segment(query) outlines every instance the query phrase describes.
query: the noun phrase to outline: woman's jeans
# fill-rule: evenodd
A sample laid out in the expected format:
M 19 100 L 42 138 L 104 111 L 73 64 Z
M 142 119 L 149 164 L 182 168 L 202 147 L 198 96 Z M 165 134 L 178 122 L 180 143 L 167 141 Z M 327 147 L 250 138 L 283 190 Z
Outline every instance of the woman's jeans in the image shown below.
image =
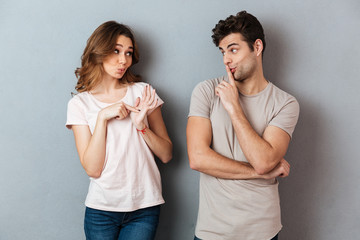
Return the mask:
M 87 207 L 85 213 L 84 227 L 86 238 L 88 240 L 153 240 L 155 236 L 156 230 L 159 221 L 160 205 L 152 207 L 141 209 L 131 212 L 117 212 L 103 211 L 90 208 Z
M 270 240 L 278 240 L 278 235 L 275 236 L 275 237 Z M 194 239 L 195 240 L 202 240 L 200 239 L 195 236 Z

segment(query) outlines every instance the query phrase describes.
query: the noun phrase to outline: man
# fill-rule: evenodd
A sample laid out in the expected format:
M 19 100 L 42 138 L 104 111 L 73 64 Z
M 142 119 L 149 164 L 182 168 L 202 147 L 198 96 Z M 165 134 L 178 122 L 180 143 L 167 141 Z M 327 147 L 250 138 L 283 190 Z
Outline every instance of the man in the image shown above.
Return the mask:
M 265 47 L 265 41 L 263 29 L 257 18 L 243 10 L 235 16 L 230 16 L 225 20 L 220 20 L 213 30 L 212 39 L 223 55 L 223 60 L 227 72 L 227 76 L 205 81 L 197 85 L 192 94 L 187 130 L 187 143 L 189 159 L 191 168 L 200 172 L 199 210 L 195 235 L 195 239 L 212 240 L 262 240 L 277 239 L 278 233 L 281 229 L 280 210 L 277 177 L 287 177 L 290 170 L 290 164 L 283 158 L 286 152 L 299 115 L 299 105 L 295 98 L 278 88 L 263 76 L 262 57 Z

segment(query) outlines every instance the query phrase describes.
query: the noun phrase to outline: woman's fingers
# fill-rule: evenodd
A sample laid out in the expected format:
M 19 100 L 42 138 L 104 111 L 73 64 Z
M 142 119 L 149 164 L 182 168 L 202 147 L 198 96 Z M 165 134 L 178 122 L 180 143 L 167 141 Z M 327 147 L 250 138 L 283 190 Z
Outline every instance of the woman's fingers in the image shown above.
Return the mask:
M 153 105 L 154 101 L 156 97 L 156 91 L 155 89 L 151 89 L 150 85 L 146 85 L 144 88 L 142 95 L 142 97 L 139 104 L 139 107 L 144 108 L 148 108 Z
M 136 107 L 134 107 L 129 105 L 125 103 L 123 103 L 124 106 L 126 110 L 128 110 L 132 112 L 138 112 L 140 111 L 137 107 L 139 104 L 140 100 L 141 99 L 137 98 L 135 104 Z
M 153 109 L 157 106 L 158 100 L 157 98 L 154 102 L 153 100 L 153 102 L 149 109 Z
M 140 99 L 141 101 L 140 97 L 137 97 L 135 103 L 134 107 L 138 107 L 140 103 Z
M 148 101 L 151 97 L 151 88 L 149 84 L 147 87 L 147 99 Z
M 149 101 L 149 100 L 151 97 L 151 89 L 150 85 L 147 84 L 144 88 L 142 94 L 142 101 L 145 102 Z
M 148 104 L 151 105 L 154 101 L 156 94 L 155 93 L 155 89 L 153 89 L 151 93 L 150 100 L 149 98 Z

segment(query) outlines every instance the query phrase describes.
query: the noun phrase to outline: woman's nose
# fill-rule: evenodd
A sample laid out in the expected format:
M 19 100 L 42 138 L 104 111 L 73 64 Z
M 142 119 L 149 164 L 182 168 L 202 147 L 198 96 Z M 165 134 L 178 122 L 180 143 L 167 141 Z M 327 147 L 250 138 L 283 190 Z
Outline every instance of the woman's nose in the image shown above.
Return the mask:
M 119 54 L 118 59 L 119 63 L 125 64 L 126 62 L 126 56 L 123 54 Z

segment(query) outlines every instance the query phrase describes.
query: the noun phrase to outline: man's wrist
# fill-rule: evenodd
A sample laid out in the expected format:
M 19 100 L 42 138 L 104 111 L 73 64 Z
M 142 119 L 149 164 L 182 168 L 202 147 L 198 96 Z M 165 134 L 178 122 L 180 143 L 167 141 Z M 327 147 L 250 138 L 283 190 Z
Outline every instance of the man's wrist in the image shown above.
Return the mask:
M 239 106 L 240 107 L 235 107 L 230 111 L 228 113 L 231 119 L 234 120 L 239 120 L 237 121 L 241 120 L 246 119 L 246 118 L 241 107 Z

